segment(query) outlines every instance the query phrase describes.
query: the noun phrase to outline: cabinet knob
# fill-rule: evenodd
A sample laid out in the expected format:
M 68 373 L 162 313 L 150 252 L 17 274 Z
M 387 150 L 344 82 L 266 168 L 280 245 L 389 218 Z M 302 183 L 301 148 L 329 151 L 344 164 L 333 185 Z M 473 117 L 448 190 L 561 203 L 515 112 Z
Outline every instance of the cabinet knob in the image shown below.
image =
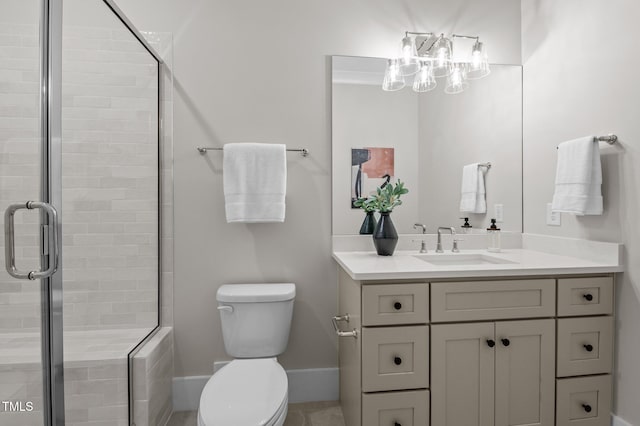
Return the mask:
M 592 301 L 593 299 L 593 295 L 589 293 L 585 293 L 582 297 L 588 301 Z
M 588 352 L 592 352 L 593 350 L 593 346 L 590 344 L 587 344 L 583 345 L 586 351 Z
M 402 426 L 400 423 L 396 422 L 395 421 L 393 426 Z
M 402 304 L 399 302 L 395 302 L 394 305 L 393 305 L 396 310 L 400 310 L 402 308 Z
M 506 347 L 510 345 L 510 340 L 506 338 L 502 338 L 504 339 L 501 339 L 502 344 Z
M 402 360 L 401 358 L 396 356 L 395 358 L 394 356 L 394 364 L 396 365 L 400 365 L 402 364 Z
M 582 404 L 582 406 L 585 412 L 590 413 L 592 411 L 592 407 L 588 404 Z
M 495 346 L 495 341 L 490 339 L 489 338 L 486 342 L 489 347 L 492 348 Z

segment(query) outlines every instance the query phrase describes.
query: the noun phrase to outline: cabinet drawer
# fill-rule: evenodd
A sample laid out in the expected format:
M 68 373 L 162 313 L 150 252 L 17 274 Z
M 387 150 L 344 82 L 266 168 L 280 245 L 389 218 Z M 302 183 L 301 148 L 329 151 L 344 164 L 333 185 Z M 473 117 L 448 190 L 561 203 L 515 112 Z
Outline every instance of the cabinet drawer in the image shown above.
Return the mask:
M 362 321 L 364 326 L 377 325 L 420 324 L 427 324 L 429 315 L 428 310 L 429 303 L 427 283 L 419 283 L 415 284 L 364 285 L 362 291 Z
M 555 279 L 535 279 L 533 280 L 473 281 L 465 282 L 447 282 L 431 283 L 431 317 L 433 322 L 465 321 L 522 318 L 551 317 L 555 315 Z
M 362 424 L 368 426 L 394 426 L 398 425 L 407 426 L 429 426 L 429 408 L 430 404 L 429 391 L 426 390 L 416 391 L 392 392 L 380 394 L 363 394 L 362 403 Z
M 556 426 L 610 426 L 611 380 L 611 375 L 596 376 L 562 379 L 557 379 Z
M 362 328 L 362 391 L 367 392 L 390 390 L 427 388 L 429 383 L 429 330 L 427 325 L 421 326 L 387 327 L 383 328 Z
M 573 316 L 588 315 L 611 314 L 613 311 L 613 277 L 592 277 L 590 278 L 574 278 L 558 279 L 558 316 Z
M 557 347 L 557 375 L 561 377 L 591 374 L 610 373 L 612 368 L 613 338 L 613 317 L 591 317 L 589 318 L 566 318 L 558 320 Z

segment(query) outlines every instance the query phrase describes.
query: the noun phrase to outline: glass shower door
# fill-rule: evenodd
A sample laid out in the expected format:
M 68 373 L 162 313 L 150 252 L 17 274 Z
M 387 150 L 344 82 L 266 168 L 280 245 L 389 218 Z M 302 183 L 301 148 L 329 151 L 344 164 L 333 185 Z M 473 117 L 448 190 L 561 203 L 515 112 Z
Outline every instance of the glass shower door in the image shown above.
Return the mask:
M 61 0 L 3 0 L 0 18 L 0 209 L 7 212 L 0 219 L 5 232 L 0 234 L 2 263 L 7 265 L 0 272 L 0 426 L 129 424 L 130 387 L 127 355 L 159 324 L 159 103 L 159 59 L 129 24 L 111 0 L 64 0 L 64 14 Z
M 0 342 L 0 423 L 4 426 L 39 426 L 47 423 L 51 411 L 45 377 L 49 375 L 49 364 L 44 353 L 49 353 L 48 278 L 55 268 L 55 262 L 49 263 L 49 252 L 53 255 L 53 228 L 41 225 L 55 222 L 55 210 L 42 201 L 42 180 L 45 173 L 42 166 L 43 128 L 42 97 L 43 45 L 43 9 L 41 0 L 4 0 L 0 17 L 0 198 L 1 226 L 4 232 L 0 233 Z M 39 272 L 50 267 L 49 273 Z
M 128 354 L 158 325 L 159 311 L 159 160 L 158 117 L 159 63 L 129 28 L 113 4 L 103 0 L 65 0 L 62 23 L 61 76 L 61 179 L 62 265 L 64 296 L 64 326 L 65 418 L 69 424 L 128 424 L 130 413 L 129 387 Z

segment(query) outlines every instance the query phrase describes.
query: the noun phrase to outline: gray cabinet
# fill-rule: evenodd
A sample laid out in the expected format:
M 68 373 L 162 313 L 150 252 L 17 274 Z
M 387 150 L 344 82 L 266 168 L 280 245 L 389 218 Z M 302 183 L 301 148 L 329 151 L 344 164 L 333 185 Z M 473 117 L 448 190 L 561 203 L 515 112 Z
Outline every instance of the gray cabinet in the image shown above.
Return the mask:
M 472 323 L 468 324 L 432 325 L 431 383 L 432 409 L 431 417 L 433 425 L 448 426 L 494 426 L 495 332 L 493 323 Z M 489 342 L 493 342 L 493 347 L 489 346 Z
M 339 273 L 339 315 L 349 317 L 339 325 L 343 331 L 356 331 L 339 339 L 340 397 L 346 426 L 427 426 L 431 424 L 435 426 L 604 426 L 609 420 L 613 347 L 613 276 L 577 276 L 568 278 L 526 277 L 519 279 L 437 280 L 422 283 L 418 280 L 365 282 L 353 280 L 341 267 Z
M 496 341 L 495 362 L 496 366 L 495 385 L 495 426 L 527 425 L 532 426 L 554 426 L 555 354 L 555 320 L 551 319 L 510 321 L 495 323 Z
M 555 356 L 554 331 L 555 325 L 552 319 L 539 320 L 511 321 L 495 323 L 474 323 L 432 325 L 432 378 L 431 383 L 432 405 L 432 424 L 447 426 L 467 425 L 472 426 L 504 426 L 529 425 L 552 426 L 554 415 L 554 362 Z

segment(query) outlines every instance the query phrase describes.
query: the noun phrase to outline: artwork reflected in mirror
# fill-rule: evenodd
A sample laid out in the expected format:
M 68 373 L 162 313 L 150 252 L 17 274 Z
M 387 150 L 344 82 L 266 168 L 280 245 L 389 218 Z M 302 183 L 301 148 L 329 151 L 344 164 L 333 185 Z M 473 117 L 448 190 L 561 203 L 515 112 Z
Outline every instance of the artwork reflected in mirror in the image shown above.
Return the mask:
M 351 182 L 351 207 L 354 209 L 360 209 L 354 205 L 356 200 L 367 197 L 374 194 L 377 188 L 382 188 L 391 182 L 394 178 L 394 148 L 367 147 L 369 148 L 352 148 L 351 153 L 351 173 L 352 177 Z
M 399 178 L 412 191 L 403 198 L 402 208 L 394 212 L 394 224 L 400 234 L 414 234 L 413 223 L 424 223 L 431 234 L 440 226 L 461 227 L 465 221 L 460 217 L 468 217 L 472 232 L 484 232 L 499 209 L 504 214 L 499 226 L 506 231 L 522 232 L 522 66 L 491 64 L 491 74 L 481 80 L 475 80 L 460 94 L 445 94 L 446 79 L 436 79 L 436 88 L 419 94 L 412 89 L 413 76 L 406 76 L 405 88 L 395 91 L 383 91 L 382 86 L 386 64 L 386 59 L 377 58 L 333 56 L 332 61 L 332 223 L 334 235 L 358 234 L 365 214 L 362 209 L 354 208 L 354 200 L 368 196 L 386 182 L 395 183 Z M 491 169 L 483 169 L 485 209 L 474 209 L 471 213 L 461 207 L 463 174 L 463 166 L 475 163 L 491 163 Z M 391 157 L 387 160 L 373 160 L 384 153 Z M 378 153 L 375 148 L 384 150 Z

